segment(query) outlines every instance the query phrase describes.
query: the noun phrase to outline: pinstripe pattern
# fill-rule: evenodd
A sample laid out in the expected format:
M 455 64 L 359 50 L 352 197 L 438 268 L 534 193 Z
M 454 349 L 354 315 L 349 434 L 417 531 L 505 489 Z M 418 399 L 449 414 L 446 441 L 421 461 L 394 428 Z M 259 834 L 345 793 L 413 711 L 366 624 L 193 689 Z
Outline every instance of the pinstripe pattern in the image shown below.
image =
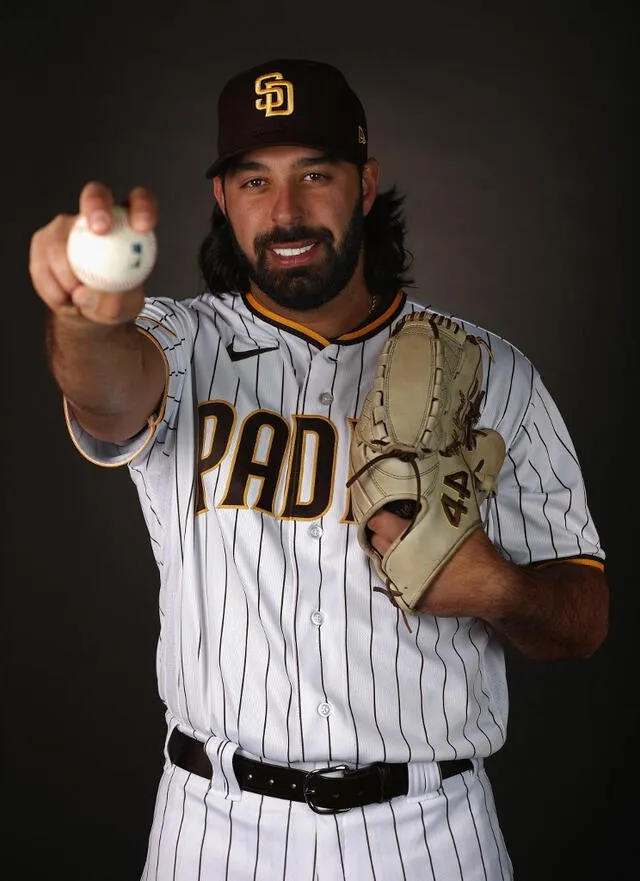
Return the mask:
M 419 617 L 409 633 L 393 605 L 372 590 L 377 579 L 348 521 L 347 471 L 350 430 L 373 378 L 377 357 L 398 316 L 423 308 L 399 295 L 384 318 L 332 344 L 262 311 L 250 298 L 232 295 L 182 301 L 148 300 L 139 324 L 164 351 L 170 380 L 162 418 L 151 441 L 114 445 L 95 442 L 68 417 L 73 440 L 90 460 L 110 466 L 127 464 L 138 493 L 160 575 L 160 627 L 157 668 L 160 695 L 167 705 L 168 723 L 205 742 L 215 770 L 213 785 L 167 764 L 160 786 L 144 881 L 208 878 L 357 879 L 363 878 L 508 879 L 511 873 L 485 772 L 452 777 L 438 792 L 321 820 L 298 804 L 263 805 L 256 795 L 236 799 L 230 757 L 237 746 L 254 757 L 311 768 L 331 762 L 421 762 L 466 757 L 480 760 L 502 747 L 506 734 L 508 701 L 502 648 L 485 623 L 474 619 Z M 589 512 L 577 456 L 560 414 L 532 363 L 509 342 L 466 321 L 464 328 L 489 342 L 493 358 L 485 354 L 486 395 L 480 425 L 496 428 L 505 438 L 507 454 L 485 528 L 506 558 L 521 565 L 575 557 L 605 558 Z M 231 362 L 228 347 L 236 351 L 259 348 L 272 350 Z M 309 833 L 303 853 L 297 843 L 304 828 Z
M 210 878 L 232 881 L 391 881 L 511 881 L 512 867 L 500 831 L 489 780 L 482 768 L 446 780 L 440 788 L 414 797 L 402 798 L 336 815 L 317 816 L 304 805 L 245 793 L 241 802 L 211 797 L 210 782 L 167 764 L 159 786 L 155 813 L 142 881 L 203 881 Z

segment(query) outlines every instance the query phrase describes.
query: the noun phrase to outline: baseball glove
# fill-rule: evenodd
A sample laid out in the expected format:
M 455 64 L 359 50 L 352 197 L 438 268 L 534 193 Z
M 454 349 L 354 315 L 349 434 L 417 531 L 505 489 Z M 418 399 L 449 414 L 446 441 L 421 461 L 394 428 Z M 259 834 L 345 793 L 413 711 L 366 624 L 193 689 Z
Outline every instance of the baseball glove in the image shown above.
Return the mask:
M 418 614 L 416 606 L 435 577 L 470 534 L 483 526 L 479 508 L 495 492 L 495 481 L 505 456 L 504 440 L 495 430 L 477 427 L 484 395 L 481 345 L 487 342 L 466 333 L 460 325 L 448 318 L 425 311 L 413 313 L 400 320 L 380 354 L 374 381 L 353 432 L 350 447 L 351 476 L 348 481 L 359 544 L 373 562 L 386 587 L 375 588 L 387 594 L 403 613 Z M 383 507 L 411 520 L 407 528 L 383 556 L 370 544 L 371 533 L 366 524 Z

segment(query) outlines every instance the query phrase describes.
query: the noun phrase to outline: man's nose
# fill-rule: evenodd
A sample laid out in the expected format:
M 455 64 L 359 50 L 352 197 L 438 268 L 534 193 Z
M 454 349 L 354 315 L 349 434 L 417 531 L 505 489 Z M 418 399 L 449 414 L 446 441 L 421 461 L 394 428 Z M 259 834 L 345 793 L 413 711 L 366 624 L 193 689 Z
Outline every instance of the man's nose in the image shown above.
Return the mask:
M 284 226 L 291 226 L 302 221 L 304 214 L 303 201 L 300 193 L 295 184 L 281 184 L 274 193 L 274 198 L 272 206 L 272 219 L 275 225 Z

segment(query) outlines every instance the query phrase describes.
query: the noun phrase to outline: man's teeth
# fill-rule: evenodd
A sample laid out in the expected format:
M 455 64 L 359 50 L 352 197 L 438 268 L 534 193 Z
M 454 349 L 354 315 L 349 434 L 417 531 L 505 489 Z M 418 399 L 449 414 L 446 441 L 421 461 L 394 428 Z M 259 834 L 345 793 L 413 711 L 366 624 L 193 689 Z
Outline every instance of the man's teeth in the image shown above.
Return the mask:
M 289 257 L 298 256 L 307 252 L 313 247 L 313 244 L 309 244 L 309 245 L 297 248 L 273 248 L 274 252 L 278 255 L 284 257 Z

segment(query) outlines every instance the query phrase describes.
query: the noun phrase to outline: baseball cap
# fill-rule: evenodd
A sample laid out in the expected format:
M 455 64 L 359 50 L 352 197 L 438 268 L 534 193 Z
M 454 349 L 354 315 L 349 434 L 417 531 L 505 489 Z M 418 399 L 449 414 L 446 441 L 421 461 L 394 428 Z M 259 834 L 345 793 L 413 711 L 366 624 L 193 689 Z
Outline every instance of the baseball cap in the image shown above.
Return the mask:
M 218 157 L 207 170 L 206 177 L 211 178 L 220 173 L 228 160 L 244 152 L 265 146 L 298 145 L 323 149 L 355 164 L 363 163 L 367 158 L 367 126 L 364 108 L 341 71 L 327 63 L 304 59 L 274 59 L 241 72 L 228 81 L 220 94 L 218 105 Z

